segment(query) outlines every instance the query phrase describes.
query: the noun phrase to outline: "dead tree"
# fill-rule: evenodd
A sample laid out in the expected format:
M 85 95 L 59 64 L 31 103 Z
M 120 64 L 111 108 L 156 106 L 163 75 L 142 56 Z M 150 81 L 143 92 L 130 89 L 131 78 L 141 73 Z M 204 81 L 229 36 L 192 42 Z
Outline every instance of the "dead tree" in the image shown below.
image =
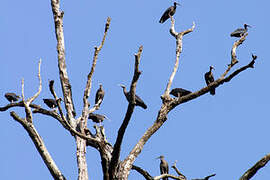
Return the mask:
M 135 170 L 144 176 L 145 179 L 160 179 L 168 177 L 174 179 L 187 179 L 174 165 L 173 167 L 179 176 L 175 176 L 170 174 L 163 174 L 159 176 L 152 176 L 146 171 L 139 167 L 134 165 L 134 161 L 141 153 L 145 145 L 156 131 L 168 120 L 168 113 L 178 106 L 201 96 L 209 92 L 212 88 L 217 88 L 223 84 L 227 83 L 244 71 L 254 67 L 257 56 L 253 55 L 251 61 L 246 65 L 241 67 L 230 74 L 231 68 L 240 61 L 236 59 L 236 50 L 238 46 L 244 42 L 248 34 L 247 33 L 234 43 L 231 52 L 231 61 L 227 68 L 221 76 L 207 86 L 186 95 L 173 98 L 169 95 L 173 81 L 179 65 L 179 59 L 183 48 L 182 40 L 184 36 L 192 32 L 195 28 L 195 24 L 189 29 L 176 33 L 174 20 L 171 16 L 171 23 L 170 34 L 176 39 L 176 54 L 175 63 L 164 92 L 161 96 L 162 104 L 155 120 L 152 125 L 148 128 L 127 156 L 122 160 L 120 159 L 121 147 L 126 130 L 136 106 L 135 98 L 136 88 L 141 72 L 139 68 L 143 46 L 141 46 L 135 56 L 134 72 L 130 89 L 130 99 L 124 119 L 118 131 L 116 141 L 113 145 L 106 140 L 105 130 L 103 126 L 95 126 L 95 132 L 91 132 L 87 127 L 87 121 L 90 113 L 98 109 L 100 104 L 91 107 L 88 98 L 91 92 L 92 80 L 97 62 L 99 53 L 103 47 L 110 25 L 110 18 L 108 18 L 105 27 L 103 38 L 100 45 L 95 48 L 93 59 L 92 66 L 88 75 L 85 90 L 84 88 L 82 113 L 75 119 L 76 113 L 73 103 L 72 90 L 67 71 L 65 56 L 65 49 L 63 27 L 63 20 L 64 12 L 60 10 L 60 0 L 51 0 L 52 11 L 54 19 L 57 44 L 59 76 L 62 89 L 65 112 L 63 111 L 60 102 L 62 98 L 59 98 L 54 90 L 54 81 L 50 82 L 49 88 L 57 104 L 58 111 L 52 110 L 47 110 L 38 105 L 33 103 L 40 93 L 42 88 L 42 82 L 40 72 L 41 60 L 40 60 L 38 73 L 39 83 L 39 88 L 36 94 L 32 97 L 27 99 L 24 94 L 24 82 L 22 79 L 22 100 L 18 102 L 12 102 L 0 108 L 0 111 L 5 111 L 14 107 L 23 107 L 25 111 L 25 117 L 21 117 L 14 111 L 10 112 L 11 117 L 22 125 L 29 135 L 39 153 L 54 179 L 59 180 L 63 180 L 67 179 L 57 166 L 47 149 L 33 122 L 33 113 L 37 113 L 49 116 L 57 120 L 75 139 L 77 147 L 76 150 L 78 173 L 78 180 L 88 180 L 88 176 L 86 156 L 86 150 L 87 146 L 94 148 L 99 152 L 102 166 L 104 180 L 119 179 L 124 180 L 128 178 L 131 169 Z M 255 173 L 269 161 L 269 154 L 242 176 L 240 180 L 246 180 L 251 178 Z

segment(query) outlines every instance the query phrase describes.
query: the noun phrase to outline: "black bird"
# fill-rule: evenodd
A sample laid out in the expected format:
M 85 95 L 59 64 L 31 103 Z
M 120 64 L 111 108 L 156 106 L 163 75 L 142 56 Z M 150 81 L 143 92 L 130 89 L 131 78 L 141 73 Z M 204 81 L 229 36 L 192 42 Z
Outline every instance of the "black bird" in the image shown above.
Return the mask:
M 194 180 L 209 180 L 209 178 L 215 176 L 217 174 L 213 174 L 211 175 L 204 177 L 206 178 L 200 179 L 191 179 Z
M 230 34 L 231 37 L 242 37 L 248 30 L 247 26 L 248 27 L 252 27 L 250 25 L 246 24 L 244 24 L 244 28 L 239 28 L 235 30 L 235 31 Z
M 20 98 L 21 97 L 17 95 L 14 93 L 5 93 L 5 95 L 4 95 L 7 100 L 12 103 L 18 101 Z
M 140 97 L 135 94 L 135 105 L 138 106 L 143 107 L 141 108 L 147 109 L 147 106 Z M 120 85 L 123 89 L 124 95 L 125 93 L 126 98 L 128 101 L 129 103 L 131 100 L 130 92 L 127 92 L 126 89 L 125 85 L 120 84 Z
M 214 77 L 212 72 L 212 68 L 213 69 L 215 68 L 212 66 L 210 66 L 210 68 L 209 72 L 206 72 L 204 76 L 205 78 L 206 84 L 208 85 L 213 82 L 214 82 Z M 215 95 L 215 88 L 211 88 L 213 89 L 210 89 L 210 93 L 211 95 Z
M 174 1 L 174 5 L 168 8 L 163 14 L 159 21 L 159 23 L 163 23 L 168 19 L 175 14 L 177 5 L 181 5 L 179 3 L 175 2 Z
M 109 119 L 104 115 L 92 113 L 90 113 L 88 117 L 89 120 L 90 118 L 93 122 L 98 123 L 100 123 L 104 121 L 104 119 Z
M 182 88 L 175 88 L 171 90 L 170 94 L 176 97 L 188 95 L 189 94 L 193 92 L 186 90 Z
M 160 159 L 160 172 L 161 176 L 163 174 L 168 174 L 169 173 L 169 169 L 167 161 L 165 160 L 163 155 L 160 156 L 156 159 Z M 162 179 L 164 180 L 168 180 L 168 177 L 164 178 Z
M 43 99 L 44 103 L 50 108 L 52 109 L 58 106 L 57 105 L 57 104 L 55 99 Z
M 104 96 L 105 93 L 103 89 L 102 84 L 99 84 L 100 87 L 99 88 L 96 93 L 95 102 L 95 104 L 98 104 L 99 100 L 100 101 L 99 105 L 102 103 Z

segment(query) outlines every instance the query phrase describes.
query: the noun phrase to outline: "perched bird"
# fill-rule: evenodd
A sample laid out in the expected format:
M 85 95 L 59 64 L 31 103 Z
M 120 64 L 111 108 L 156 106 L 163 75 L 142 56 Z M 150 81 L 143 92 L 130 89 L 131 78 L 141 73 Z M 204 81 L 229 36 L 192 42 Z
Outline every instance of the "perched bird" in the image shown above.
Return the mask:
M 57 105 L 57 104 L 55 99 L 43 99 L 44 103 L 50 108 L 52 109 L 58 106 Z
M 175 14 L 177 5 L 181 5 L 179 3 L 175 2 L 174 1 L 174 5 L 168 8 L 163 14 L 159 21 L 159 23 L 163 23 L 168 19 Z
M 211 175 L 204 177 L 206 178 L 200 179 L 191 179 L 194 180 L 209 180 L 209 178 L 215 176 L 217 174 L 213 174 Z
M 138 106 L 143 107 L 141 108 L 147 109 L 147 106 L 140 97 L 135 94 L 135 105 Z M 120 84 L 120 85 L 123 89 L 123 93 L 125 94 L 126 98 L 128 101 L 129 103 L 131 100 L 130 92 L 127 92 L 126 89 L 125 85 Z
M 167 161 L 165 160 L 163 155 L 160 156 L 156 159 L 160 159 L 160 172 L 161 176 L 163 174 L 168 174 L 169 173 L 169 169 Z M 168 177 L 164 178 L 162 179 L 164 180 L 168 180 Z
M 104 121 L 104 119 L 109 119 L 104 115 L 92 113 L 90 113 L 88 117 L 89 120 L 90 118 L 93 122 L 98 123 L 100 123 Z
M 242 37 L 248 30 L 247 26 L 248 27 L 252 27 L 250 25 L 246 24 L 244 24 L 244 28 L 239 28 L 235 30 L 235 31 L 230 34 L 231 37 Z
M 212 66 L 210 66 L 210 68 L 209 72 L 206 72 L 204 76 L 205 78 L 206 84 L 208 85 L 213 82 L 214 82 L 214 77 L 212 72 L 212 68 L 213 69 L 215 68 Z M 215 95 L 215 88 L 211 88 L 213 89 L 210 89 L 210 93 L 211 95 Z
M 17 95 L 14 93 L 5 93 L 5 95 L 4 95 L 7 100 L 12 103 L 18 101 L 20 98 L 21 97 Z
M 186 90 L 182 88 L 175 88 L 171 90 L 170 94 L 176 97 L 188 95 L 189 94 L 193 92 Z
M 96 93 L 95 100 L 95 104 L 98 104 L 99 100 L 100 101 L 99 105 L 102 103 L 104 96 L 105 93 L 103 89 L 102 84 L 99 84 L 99 88 Z

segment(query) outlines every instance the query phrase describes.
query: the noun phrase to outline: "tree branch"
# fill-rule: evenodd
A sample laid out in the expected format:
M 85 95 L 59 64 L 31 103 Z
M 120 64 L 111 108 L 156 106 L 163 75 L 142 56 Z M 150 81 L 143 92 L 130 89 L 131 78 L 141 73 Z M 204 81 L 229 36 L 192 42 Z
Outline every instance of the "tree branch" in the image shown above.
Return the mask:
M 45 164 L 49 170 L 51 174 L 55 180 L 66 180 L 66 179 L 57 166 L 53 160 L 46 147 L 42 139 L 35 128 L 33 124 L 21 118 L 13 111 L 10 114 L 12 118 L 21 124 L 28 133 L 35 146 L 42 158 Z
M 65 53 L 64 37 L 63 28 L 63 20 L 64 12 L 60 10 L 60 0 L 51 0 L 52 11 L 54 16 L 55 30 L 56 37 L 57 41 L 58 63 L 60 81 L 61 83 L 64 100 L 65 105 L 67 113 L 67 117 L 72 127 L 76 127 L 74 116 L 76 116 L 75 108 L 73 103 L 71 86 L 69 80 L 66 66 Z
M 171 25 L 170 32 L 172 36 L 176 38 L 176 58 L 175 63 L 172 74 L 171 75 L 167 84 L 166 89 L 163 95 L 162 94 L 162 99 L 165 100 L 169 98 L 169 94 L 172 83 L 173 80 L 178 68 L 179 64 L 179 58 L 182 51 L 182 42 L 183 36 L 193 31 L 195 27 L 195 23 L 193 21 L 193 25 L 192 28 L 186 30 L 180 33 L 178 33 L 175 31 L 174 24 L 174 20 L 172 16 L 171 17 Z
M 107 34 L 110 24 L 111 20 L 110 16 L 109 18 L 108 16 L 107 21 L 105 27 L 105 29 L 102 41 L 99 47 L 95 47 L 95 50 L 92 65 L 90 73 L 88 75 L 87 80 L 86 87 L 84 91 L 83 101 L 84 105 L 84 107 L 82 113 L 82 119 L 84 119 L 85 120 L 84 127 L 87 127 L 87 121 L 89 113 L 94 112 L 95 110 L 99 109 L 99 107 L 100 103 L 92 109 L 91 108 L 91 112 L 88 109 L 90 105 L 88 101 L 88 98 L 90 94 L 92 83 L 92 78 L 96 65 L 98 57 L 98 55 L 104 44 Z
M 227 70 L 225 71 L 221 77 L 224 78 L 233 66 L 238 63 L 238 60 L 236 58 L 236 50 L 238 46 L 242 44 L 245 40 L 246 36 L 247 38 L 248 33 L 247 33 L 238 40 L 236 40 L 232 47 L 231 54 L 231 62 L 228 66 Z
M 193 27 L 180 33 L 176 33 L 174 29 L 174 21 L 172 17 L 171 16 L 171 21 L 172 23 L 170 32 L 176 39 L 176 45 L 177 43 L 176 52 L 176 62 L 174 66 L 174 69 L 167 84 L 166 89 L 164 93 L 161 98 L 162 98 L 163 102 L 162 106 L 159 112 L 156 120 L 153 125 L 149 128 L 147 130 L 126 158 L 123 162 L 123 166 L 127 172 L 130 170 L 133 163 L 142 150 L 145 144 L 149 139 L 163 124 L 166 121 L 168 112 L 169 112 L 168 106 L 168 102 L 170 102 L 171 98 L 169 97 L 169 93 L 172 82 L 176 72 L 178 68 L 180 54 L 182 51 L 182 38 L 184 35 L 189 33 L 193 31 L 195 27 L 195 25 L 193 22 Z
M 240 178 L 239 180 L 248 180 L 252 178 L 257 172 L 258 170 L 262 168 L 267 164 L 270 159 L 270 154 L 268 154 L 265 156 L 260 160 L 252 167 L 245 172 Z
M 198 91 L 187 95 L 173 100 L 170 106 L 170 111 L 175 107 L 180 104 L 187 102 L 200 96 L 207 93 L 213 88 L 215 88 L 221 85 L 225 82 L 228 82 L 240 73 L 244 71 L 249 68 L 254 68 L 254 64 L 256 59 L 257 59 L 257 56 L 253 55 L 252 56 L 252 61 L 248 64 L 247 65 L 240 68 L 235 71 L 227 77 L 225 78 L 223 78 L 223 75 L 218 79 L 215 81 L 211 83 L 207 86 L 203 88 Z
M 121 125 L 121 126 L 118 131 L 118 135 L 113 149 L 111 163 L 110 162 L 109 174 L 111 175 L 115 174 L 115 170 L 116 170 L 120 155 L 121 146 L 125 131 L 128 125 L 135 107 L 135 97 L 136 85 L 138 80 L 141 73 L 139 70 L 139 66 L 141 54 L 143 49 L 143 45 L 142 47 L 141 45 L 138 51 L 136 55 L 135 53 L 135 62 L 133 79 L 130 88 L 130 92 L 131 100 L 129 103 L 127 111 L 123 122 Z
M 172 167 L 176 172 L 179 176 L 180 178 L 181 176 L 183 180 L 186 180 L 186 177 L 180 172 L 176 166 L 176 162 L 178 161 L 175 161 L 173 165 L 172 166 Z
M 154 178 L 146 171 L 139 167 L 135 165 L 134 166 L 133 164 L 131 169 L 135 170 L 143 176 L 145 176 L 143 177 L 147 180 L 153 180 Z

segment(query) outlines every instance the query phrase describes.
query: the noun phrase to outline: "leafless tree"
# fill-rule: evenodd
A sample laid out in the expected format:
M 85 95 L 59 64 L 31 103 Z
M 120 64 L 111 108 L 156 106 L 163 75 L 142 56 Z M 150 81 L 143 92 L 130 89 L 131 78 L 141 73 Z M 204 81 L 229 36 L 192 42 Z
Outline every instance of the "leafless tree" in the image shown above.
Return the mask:
M 134 73 L 130 87 L 130 94 L 131 98 L 129 102 L 125 117 L 118 131 L 116 141 L 113 145 L 106 140 L 105 130 L 103 126 L 95 126 L 95 132 L 91 132 L 87 127 L 88 115 L 99 108 L 100 102 L 91 108 L 88 98 L 91 92 L 92 81 L 99 54 L 105 42 L 106 37 L 109 30 L 111 20 L 108 16 L 103 37 L 100 45 L 95 48 L 93 59 L 92 66 L 88 75 L 85 89 L 84 89 L 82 113 L 77 119 L 73 102 L 71 84 L 70 86 L 65 57 L 65 51 L 63 27 L 63 20 L 64 12 L 60 10 L 60 0 L 51 0 L 51 3 L 55 26 L 55 31 L 57 43 L 58 61 L 59 74 L 62 90 L 66 115 L 62 110 L 59 98 L 54 90 L 54 84 L 51 80 L 49 88 L 56 101 L 58 111 L 54 110 L 47 110 L 38 105 L 33 103 L 40 93 L 42 89 L 42 82 L 40 72 L 41 61 L 40 59 L 38 72 L 39 86 L 37 93 L 32 97 L 27 99 L 24 94 L 24 82 L 22 79 L 22 100 L 19 102 L 12 102 L 0 108 L 0 111 L 5 111 L 14 107 L 22 107 L 25 111 L 25 117 L 21 117 L 14 111 L 10 112 L 11 117 L 22 125 L 29 135 L 34 144 L 54 179 L 61 180 L 67 179 L 57 166 L 47 149 L 33 122 L 33 113 L 38 113 L 52 117 L 58 121 L 70 134 L 76 140 L 77 150 L 76 154 L 77 158 L 78 176 L 78 180 L 88 180 L 88 176 L 86 156 L 86 147 L 89 146 L 96 149 L 99 152 L 101 160 L 104 180 L 115 179 L 128 179 L 131 169 L 136 171 L 142 175 L 145 179 L 152 180 L 156 180 L 168 177 L 172 179 L 187 179 L 177 168 L 175 164 L 171 167 L 176 171 L 177 175 L 165 174 L 154 176 L 150 175 L 147 171 L 133 164 L 135 160 L 140 154 L 146 143 L 151 137 L 168 119 L 168 113 L 178 106 L 201 96 L 209 92 L 212 88 L 216 88 L 225 83 L 227 83 L 242 72 L 253 67 L 257 56 L 252 55 L 250 63 L 232 72 L 231 68 L 239 62 L 236 58 L 236 48 L 243 43 L 247 36 L 248 32 L 234 43 L 231 52 L 231 61 L 221 76 L 207 86 L 187 95 L 174 98 L 169 96 L 174 77 L 178 69 L 179 61 L 183 46 L 182 41 L 183 37 L 193 31 L 195 27 L 195 22 L 191 28 L 177 33 L 174 26 L 175 22 L 171 16 L 171 23 L 170 34 L 176 39 L 176 54 L 175 63 L 164 92 L 161 97 L 162 104 L 155 120 L 152 125 L 148 128 L 127 156 L 122 161 L 120 158 L 121 147 L 125 132 L 133 113 L 136 104 L 135 99 L 136 86 L 141 74 L 139 67 L 143 50 L 143 46 L 141 46 L 135 56 Z M 249 179 L 262 167 L 270 160 L 270 154 L 268 154 L 244 174 L 240 179 L 245 180 Z

